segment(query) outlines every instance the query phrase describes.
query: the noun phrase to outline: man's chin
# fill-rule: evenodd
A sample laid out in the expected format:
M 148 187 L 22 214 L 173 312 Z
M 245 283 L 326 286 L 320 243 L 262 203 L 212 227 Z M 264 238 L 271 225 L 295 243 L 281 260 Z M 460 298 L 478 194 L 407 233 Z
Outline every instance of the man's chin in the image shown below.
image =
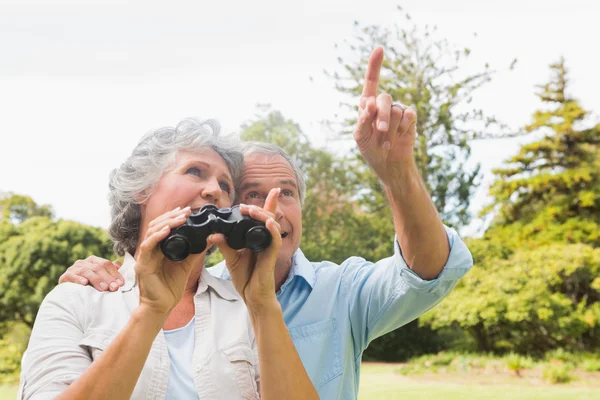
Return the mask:
M 277 259 L 277 266 L 283 266 L 287 267 L 291 266 L 292 258 L 296 250 L 291 243 L 286 243 L 286 240 L 284 240 L 283 244 L 278 254 Z

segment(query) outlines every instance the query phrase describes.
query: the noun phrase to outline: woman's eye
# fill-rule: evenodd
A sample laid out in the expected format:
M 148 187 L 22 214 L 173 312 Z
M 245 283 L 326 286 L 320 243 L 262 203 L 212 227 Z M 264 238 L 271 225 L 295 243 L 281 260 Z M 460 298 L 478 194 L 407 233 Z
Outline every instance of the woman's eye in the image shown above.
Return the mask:
M 229 184 L 222 182 L 221 184 L 220 182 L 220 187 L 222 191 L 223 191 L 229 195 L 231 193 L 231 189 Z
M 186 172 L 186 174 L 190 174 L 196 176 L 200 176 L 202 175 L 202 171 L 199 168 L 195 167 L 190 167 Z

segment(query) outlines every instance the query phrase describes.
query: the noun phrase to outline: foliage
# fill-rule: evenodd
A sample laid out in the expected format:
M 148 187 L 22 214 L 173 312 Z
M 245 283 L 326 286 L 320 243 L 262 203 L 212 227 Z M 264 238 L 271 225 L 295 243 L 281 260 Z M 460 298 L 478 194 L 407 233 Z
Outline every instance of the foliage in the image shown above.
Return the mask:
M 10 384 L 17 383 L 19 379 L 20 365 L 22 355 L 27 346 L 30 330 L 27 326 L 21 323 L 9 323 L 7 332 L 0 340 L 0 384 Z
M 506 364 L 509 370 L 514 372 L 517 376 L 521 376 L 521 371 L 525 369 L 532 368 L 533 362 L 531 358 L 527 357 L 514 353 L 510 353 L 506 358 Z
M 587 372 L 600 372 L 600 359 L 589 359 L 584 361 L 582 365 L 583 369 Z
M 600 156 L 600 125 L 586 126 L 586 112 L 567 93 L 566 68 L 562 60 L 551 66 L 553 76 L 549 83 L 541 86 L 540 99 L 549 104 L 549 110 L 535 112 L 533 122 L 526 127 L 526 132 L 543 132 L 545 136 L 540 141 L 523 146 L 517 155 L 508 160 L 508 167 L 495 171 L 497 179 L 490 189 L 494 202 L 486 210 L 498 212 L 495 220 L 482 239 L 469 241 L 477 265 L 458 285 L 454 292 L 424 319 L 435 328 L 455 326 L 467 330 L 477 342 L 479 351 L 513 351 L 536 354 L 562 347 L 568 350 L 590 350 L 600 345 L 600 251 Z
M 37 205 L 31 197 L 27 196 L 10 193 L 6 194 L 0 194 L 0 219 L 19 223 L 31 217 L 36 216 L 52 217 L 52 208 L 48 205 Z
M 20 321 L 32 327 L 39 306 L 44 297 L 57 284 L 59 276 L 78 259 L 85 258 L 91 254 L 108 259 L 112 253 L 108 236 L 104 230 L 75 222 L 62 220 L 54 221 L 45 216 L 32 216 L 16 225 L 4 220 L 0 222 L 0 259 L 0 322 Z
M 363 355 L 363 360 L 368 361 L 376 361 L 393 362 L 404 361 L 408 359 L 426 353 L 435 353 L 447 347 L 445 340 L 449 338 L 448 335 L 441 334 L 434 332 L 428 327 L 419 327 L 418 321 L 415 320 L 406 325 L 387 334 L 373 341 L 365 351 Z M 404 343 L 410 343 L 410 346 L 400 345 Z
M 564 245 L 556 244 L 531 250 L 527 249 L 519 250 L 507 260 L 494 260 L 484 267 L 476 267 L 464 277 L 447 299 L 423 317 L 422 321 L 431 325 L 434 329 L 457 325 L 471 333 L 481 351 L 502 351 L 511 350 L 523 353 L 539 354 L 557 347 L 579 350 L 597 346 L 600 327 L 600 292 L 591 286 L 600 272 L 600 249 L 594 249 L 586 245 Z
M 551 363 L 545 365 L 542 370 L 542 375 L 544 379 L 553 384 L 561 384 L 570 382 L 574 378 L 568 365 L 564 363 Z
M 484 212 L 496 211 L 497 215 L 494 223 L 485 235 L 509 248 L 546 244 L 554 242 L 585 243 L 600 248 L 600 124 L 588 120 L 588 112 L 581 107 L 577 101 L 568 95 L 568 81 L 565 60 L 561 60 L 550 66 L 553 75 L 548 83 L 540 86 L 541 90 L 538 96 L 547 107 L 534 113 L 533 122 L 525 127 L 525 131 L 545 135 L 541 140 L 523 146 L 518 154 L 507 161 L 507 167 L 495 171 L 497 178 L 489 191 L 494 201 Z
M 415 26 L 407 13 L 402 21 L 390 28 L 373 25 L 364 27 L 355 21 L 356 37 L 346 44 L 352 57 L 338 59 L 345 72 L 328 74 L 335 80 L 337 90 L 352 97 L 352 104 L 347 104 L 352 110 L 356 109 L 355 99 L 361 94 L 364 75 L 370 53 L 377 46 L 383 46 L 385 56 L 380 79 L 380 91 L 389 93 L 393 99 L 413 106 L 418 114 L 417 129 L 418 135 L 415 150 L 415 159 L 422 177 L 442 218 L 447 224 L 459 227 L 469 222 L 470 216 L 468 209 L 473 192 L 477 186 L 478 165 L 471 169 L 463 168 L 470 155 L 469 140 L 485 136 L 488 132 L 490 125 L 498 125 L 494 118 L 484 116 L 483 110 L 473 108 L 470 104 L 476 91 L 490 80 L 494 73 L 486 64 L 478 73 L 466 74 L 464 68 L 471 52 L 468 48 L 458 48 L 449 44 L 447 40 L 440 38 L 436 28 Z M 360 179 L 367 189 L 362 201 L 373 212 L 379 212 L 386 221 L 391 221 L 384 205 L 386 200 L 376 176 L 359 160 L 361 168 Z M 356 122 L 356 118 L 350 118 L 345 121 L 346 133 L 350 133 Z

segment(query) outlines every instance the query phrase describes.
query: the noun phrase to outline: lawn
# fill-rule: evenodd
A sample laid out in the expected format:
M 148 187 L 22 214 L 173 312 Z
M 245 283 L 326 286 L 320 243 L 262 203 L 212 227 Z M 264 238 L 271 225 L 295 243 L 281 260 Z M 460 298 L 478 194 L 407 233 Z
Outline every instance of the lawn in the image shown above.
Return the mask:
M 397 364 L 364 363 L 361 372 L 360 400 L 390 400 L 399 399 L 422 400 L 438 399 L 451 400 L 505 400 L 600 400 L 600 385 L 589 385 L 585 382 L 578 381 L 564 385 L 552 385 L 540 382 L 534 382 L 515 377 L 499 376 L 490 381 L 490 377 L 483 379 L 479 377 L 473 377 L 471 384 L 464 376 L 460 377 L 441 374 L 433 376 L 422 376 L 416 377 L 404 376 L 396 372 L 398 368 Z M 14 400 L 16 396 L 16 387 L 0 387 L 0 400 Z
M 438 399 L 451 400 L 506 400 L 600 400 L 600 386 L 596 385 L 592 386 L 584 382 L 576 382 L 565 385 L 552 385 L 541 382 L 533 382 L 510 376 L 499 376 L 482 378 L 474 376 L 471 382 L 463 376 L 453 376 L 442 374 L 431 376 L 420 376 L 416 377 L 406 376 L 397 373 L 398 365 L 392 364 L 379 364 L 363 363 L 359 396 L 359 400 L 390 400 L 399 399 L 422 400 Z

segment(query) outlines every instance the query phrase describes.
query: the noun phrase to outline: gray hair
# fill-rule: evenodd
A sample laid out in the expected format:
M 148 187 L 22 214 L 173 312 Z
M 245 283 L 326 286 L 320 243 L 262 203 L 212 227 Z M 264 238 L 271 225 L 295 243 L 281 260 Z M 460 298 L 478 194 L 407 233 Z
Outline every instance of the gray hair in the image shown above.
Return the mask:
M 242 143 L 242 152 L 245 158 L 246 157 L 252 154 L 277 155 L 285 159 L 293 169 L 296 179 L 301 206 L 303 205 L 306 194 L 306 175 L 299 166 L 295 160 L 291 157 L 280 147 L 270 143 L 254 141 L 247 141 Z
M 220 127 L 217 121 L 213 120 L 202 121 L 194 119 L 185 119 L 175 127 L 165 127 L 150 132 L 143 136 L 131 154 L 120 167 L 111 172 L 109 180 L 109 202 L 111 209 L 111 221 L 108 232 L 114 243 L 114 251 L 122 256 L 127 252 L 134 254 L 140 233 L 141 213 L 141 205 L 150 195 L 154 186 L 160 178 L 174 164 L 178 152 L 182 150 L 197 151 L 203 149 L 211 149 L 221 156 L 229 169 L 232 177 L 234 188 L 238 187 L 241 179 L 243 158 L 237 138 L 219 136 Z M 233 191 L 232 202 L 236 195 Z

